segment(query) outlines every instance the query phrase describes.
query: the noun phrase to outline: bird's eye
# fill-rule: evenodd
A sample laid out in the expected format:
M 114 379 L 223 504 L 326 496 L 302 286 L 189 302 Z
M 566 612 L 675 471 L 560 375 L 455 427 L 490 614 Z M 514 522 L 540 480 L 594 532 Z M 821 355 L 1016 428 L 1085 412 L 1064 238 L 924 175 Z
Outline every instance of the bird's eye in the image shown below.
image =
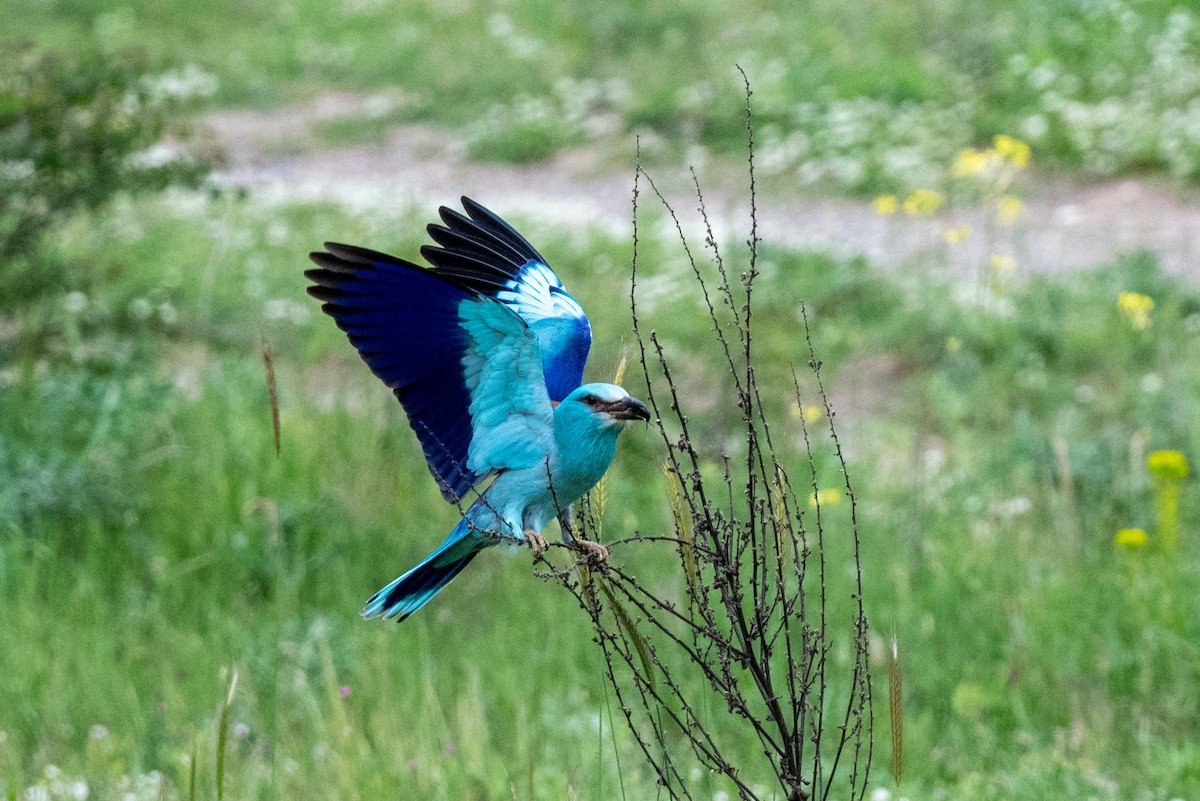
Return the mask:
M 593 394 L 588 394 L 582 399 L 585 404 L 589 405 L 593 405 L 598 402 L 598 398 Z

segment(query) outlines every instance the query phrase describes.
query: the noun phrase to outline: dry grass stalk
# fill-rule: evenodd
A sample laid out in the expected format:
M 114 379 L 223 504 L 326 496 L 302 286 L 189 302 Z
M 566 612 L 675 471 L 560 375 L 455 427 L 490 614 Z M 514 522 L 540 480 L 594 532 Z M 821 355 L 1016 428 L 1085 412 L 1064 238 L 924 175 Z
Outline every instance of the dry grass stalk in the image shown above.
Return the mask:
M 892 753 L 891 770 L 897 788 L 901 782 L 903 771 L 903 704 L 902 681 L 902 666 L 897 640 L 892 638 L 888 654 L 889 704 Z
M 275 453 L 279 456 L 281 449 L 280 417 L 278 399 L 276 376 L 274 361 L 274 355 L 269 343 L 264 337 L 262 341 L 261 351 L 266 372 L 267 384 L 272 419 Z

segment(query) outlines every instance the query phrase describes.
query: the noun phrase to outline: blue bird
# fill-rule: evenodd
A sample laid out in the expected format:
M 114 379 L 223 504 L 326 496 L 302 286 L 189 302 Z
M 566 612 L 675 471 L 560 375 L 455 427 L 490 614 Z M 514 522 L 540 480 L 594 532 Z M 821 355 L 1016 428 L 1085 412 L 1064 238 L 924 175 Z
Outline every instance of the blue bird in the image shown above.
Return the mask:
M 483 549 L 502 542 L 529 545 L 537 558 L 547 546 L 540 530 L 553 518 L 569 516 L 569 507 L 603 476 L 614 457 L 619 433 L 633 421 L 651 418 L 645 405 L 616 384 L 581 383 L 592 336 L 587 317 L 542 256 L 521 235 L 494 213 L 464 196 L 464 214 L 443 206 L 439 212 L 443 223 L 426 228 L 436 244 L 420 249 L 430 268 L 362 248 L 330 242 L 309 257 L 319 266 L 304 273 L 314 284 L 308 290 L 347 335 L 371 370 L 391 389 L 402 404 L 444 498 L 457 505 L 474 496 L 458 525 L 431 555 L 370 597 L 362 613 L 365 618 L 408 618 L 441 591 Z M 573 538 L 564 526 L 563 538 L 592 559 L 603 560 L 608 554 L 601 544 Z

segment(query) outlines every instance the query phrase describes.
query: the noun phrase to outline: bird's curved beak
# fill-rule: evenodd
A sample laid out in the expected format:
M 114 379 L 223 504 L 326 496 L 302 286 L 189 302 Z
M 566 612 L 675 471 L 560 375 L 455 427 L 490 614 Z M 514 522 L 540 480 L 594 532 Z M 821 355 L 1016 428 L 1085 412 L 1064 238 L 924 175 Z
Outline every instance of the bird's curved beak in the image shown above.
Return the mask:
M 636 398 L 627 397 L 604 406 L 604 412 L 615 420 L 633 420 L 650 421 L 650 413 L 646 405 Z

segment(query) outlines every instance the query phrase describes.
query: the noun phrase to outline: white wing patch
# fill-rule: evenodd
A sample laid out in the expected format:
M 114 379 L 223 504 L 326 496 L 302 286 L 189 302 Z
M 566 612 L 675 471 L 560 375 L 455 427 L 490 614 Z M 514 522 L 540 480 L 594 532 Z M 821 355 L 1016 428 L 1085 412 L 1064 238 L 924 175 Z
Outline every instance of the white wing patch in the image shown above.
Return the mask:
M 529 261 L 514 278 L 506 282 L 507 289 L 495 293 L 495 298 L 513 309 L 529 325 L 546 319 L 568 317 L 578 319 L 585 319 L 583 308 L 565 290 L 560 280 L 547 265 L 536 261 Z

